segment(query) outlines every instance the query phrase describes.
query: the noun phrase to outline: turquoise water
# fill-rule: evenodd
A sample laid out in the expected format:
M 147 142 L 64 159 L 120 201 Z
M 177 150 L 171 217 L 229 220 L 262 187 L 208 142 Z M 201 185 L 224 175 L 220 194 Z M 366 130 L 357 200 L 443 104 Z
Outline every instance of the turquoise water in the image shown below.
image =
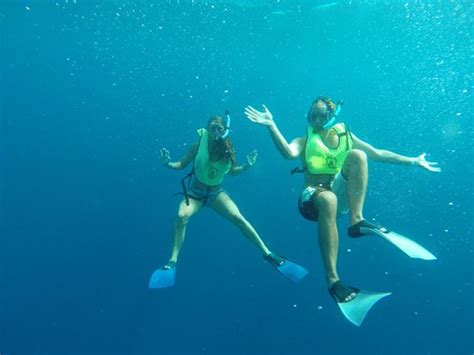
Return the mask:
M 472 338 L 473 309 L 472 174 L 473 6 L 471 2 L 437 1 L 163 1 L 5 0 L 0 3 L 1 133 L 0 354 L 227 354 L 471 354 L 474 350 Z M 312 100 L 321 94 L 346 101 L 340 117 L 358 137 L 376 146 L 414 157 L 424 151 L 444 169 L 441 174 L 433 174 L 416 168 L 371 162 L 365 215 L 420 242 L 439 258 L 433 262 L 410 259 L 389 244 L 376 238 L 356 240 L 345 237 L 348 220 L 341 219 L 339 272 L 347 282 L 369 290 L 391 291 L 393 295 L 377 304 L 359 329 L 345 320 L 326 291 L 315 226 L 300 217 L 295 207 L 303 179 L 288 172 L 299 163 L 281 158 L 264 128 L 253 124 L 242 114 L 245 105 L 268 106 L 285 137 L 289 139 L 305 134 L 305 116 Z M 275 272 L 235 228 L 207 209 L 191 219 L 178 268 L 176 287 L 152 292 L 147 287 L 150 274 L 168 260 L 172 225 L 179 201 L 180 180 L 185 173 L 164 169 L 159 162 L 159 149 L 166 146 L 177 160 L 196 139 L 195 129 L 204 126 L 209 116 L 232 111 L 232 137 L 240 162 L 255 148 L 259 154 L 256 166 L 239 176 L 227 178 L 224 186 L 270 247 L 307 267 L 311 274 L 300 284 L 293 285 Z

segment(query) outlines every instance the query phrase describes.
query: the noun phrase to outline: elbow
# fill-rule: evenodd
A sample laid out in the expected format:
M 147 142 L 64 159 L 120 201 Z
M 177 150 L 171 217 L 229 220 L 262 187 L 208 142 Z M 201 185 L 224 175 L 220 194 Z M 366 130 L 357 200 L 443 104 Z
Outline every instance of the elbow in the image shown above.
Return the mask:
M 288 160 L 292 160 L 298 157 L 298 155 L 290 149 L 286 149 L 281 151 L 283 157 Z
M 291 151 L 288 151 L 286 155 L 285 153 L 285 158 L 288 160 L 293 160 L 297 158 L 298 158 L 299 155 Z
M 229 175 L 234 176 L 238 175 L 240 172 L 236 166 L 235 168 L 234 168 L 229 171 Z

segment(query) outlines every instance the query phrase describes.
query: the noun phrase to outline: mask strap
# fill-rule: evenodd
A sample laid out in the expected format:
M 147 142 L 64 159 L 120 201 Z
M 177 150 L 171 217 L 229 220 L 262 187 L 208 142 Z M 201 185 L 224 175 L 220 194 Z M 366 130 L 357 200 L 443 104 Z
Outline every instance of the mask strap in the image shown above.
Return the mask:
M 336 120 L 336 119 L 340 112 L 343 104 L 344 103 L 343 100 L 339 100 L 339 101 L 336 105 L 336 107 L 333 113 L 331 118 L 323 125 L 323 129 L 325 129 L 329 128 L 333 126 Z
M 226 128 L 225 132 L 222 136 L 222 139 L 226 139 L 230 132 L 230 126 L 231 120 L 230 115 L 228 110 L 225 111 L 226 121 Z

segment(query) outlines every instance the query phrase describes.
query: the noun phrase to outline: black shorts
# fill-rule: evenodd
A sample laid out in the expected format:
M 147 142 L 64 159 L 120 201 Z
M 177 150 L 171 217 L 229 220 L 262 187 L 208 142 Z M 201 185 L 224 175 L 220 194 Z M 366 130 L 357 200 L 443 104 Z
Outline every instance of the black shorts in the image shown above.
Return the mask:
M 318 221 L 319 217 L 319 212 L 317 206 L 316 208 L 315 199 L 318 194 L 324 191 L 330 191 L 330 184 L 320 184 L 316 186 L 309 186 L 303 190 L 298 200 L 298 209 L 301 215 L 306 219 L 312 221 Z
M 304 218 L 313 221 L 318 221 L 319 217 L 319 212 L 317 206 L 316 208 L 315 200 L 319 193 L 326 191 L 331 191 L 337 196 L 337 211 L 338 215 L 348 213 L 349 207 L 346 190 L 347 180 L 342 173 L 339 173 L 330 181 L 316 185 L 306 187 L 301 194 L 298 201 L 298 207 L 299 211 Z

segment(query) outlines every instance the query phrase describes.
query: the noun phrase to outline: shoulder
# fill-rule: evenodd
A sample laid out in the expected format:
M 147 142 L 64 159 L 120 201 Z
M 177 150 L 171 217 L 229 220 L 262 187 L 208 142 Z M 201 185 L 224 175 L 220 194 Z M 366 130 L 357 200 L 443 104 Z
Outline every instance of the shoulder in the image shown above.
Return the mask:
M 196 131 L 196 132 L 199 137 L 203 137 L 207 132 L 208 131 L 204 128 L 198 128 Z
M 342 122 L 338 123 L 336 123 L 332 128 L 337 131 L 341 131 L 346 132 L 344 131 L 349 131 L 349 128 L 346 123 Z

